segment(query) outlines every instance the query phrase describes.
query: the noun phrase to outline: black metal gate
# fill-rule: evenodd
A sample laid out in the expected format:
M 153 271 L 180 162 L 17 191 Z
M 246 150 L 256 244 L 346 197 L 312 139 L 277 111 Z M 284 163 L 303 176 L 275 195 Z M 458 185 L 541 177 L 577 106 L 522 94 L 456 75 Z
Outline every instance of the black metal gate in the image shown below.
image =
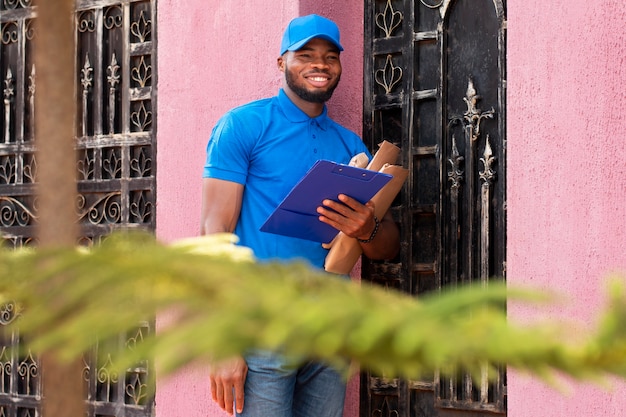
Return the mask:
M 402 164 L 410 170 L 408 182 L 392 207 L 395 220 L 400 224 L 403 244 L 399 257 L 392 262 L 363 261 L 363 278 L 417 296 L 449 286 L 472 282 L 488 283 L 491 277 L 505 277 L 506 219 L 505 55 L 506 13 L 505 0 L 365 0 L 365 53 L 364 140 L 373 149 L 384 139 L 402 148 Z M 434 375 L 419 381 L 397 380 L 364 372 L 361 381 L 361 416 L 368 417 L 441 417 L 463 415 L 481 416 L 506 413 L 506 376 L 503 368 L 492 382 L 488 382 L 487 374 L 472 377 L 461 370 L 452 379 Z
M 77 100 L 76 133 L 78 202 L 76 207 L 81 244 L 94 245 L 113 231 L 123 229 L 139 229 L 153 231 L 155 227 L 156 152 L 156 0 L 77 0 L 74 19 L 76 47 L 75 68 L 75 91 L 69 91 Z M 0 0 L 0 74 L 4 101 L 0 117 L 0 244 L 14 248 L 36 244 L 37 202 L 35 187 L 37 180 L 36 144 L 46 137 L 36 135 L 34 122 L 35 108 L 37 69 L 32 59 L 32 39 L 46 34 L 36 32 L 37 4 L 36 0 Z M 120 336 L 105 352 L 101 345 L 84 358 L 83 379 L 86 390 L 87 415 L 94 417 L 145 417 L 153 414 L 153 400 L 148 394 L 148 374 L 153 368 L 147 360 L 118 375 L 110 370 L 118 349 L 131 349 L 154 329 L 153 322 L 138 323 L 134 331 Z M 21 336 L 17 333 L 10 333 L 2 326 L 16 319 L 12 304 L 0 305 L 0 417 L 34 417 L 40 415 L 42 392 L 40 374 L 45 367 L 35 353 L 20 354 Z

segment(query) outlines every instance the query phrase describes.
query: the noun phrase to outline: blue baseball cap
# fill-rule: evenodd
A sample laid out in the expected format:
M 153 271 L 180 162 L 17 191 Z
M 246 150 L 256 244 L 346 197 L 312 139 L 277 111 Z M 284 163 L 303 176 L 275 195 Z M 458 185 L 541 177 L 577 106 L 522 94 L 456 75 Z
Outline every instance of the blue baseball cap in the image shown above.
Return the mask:
M 338 26 L 332 21 L 324 17 L 315 14 L 294 18 L 286 28 L 282 39 L 280 56 L 287 51 L 295 51 L 301 48 L 313 38 L 320 38 L 328 41 L 332 43 L 342 52 L 343 48 L 340 43 L 340 34 Z

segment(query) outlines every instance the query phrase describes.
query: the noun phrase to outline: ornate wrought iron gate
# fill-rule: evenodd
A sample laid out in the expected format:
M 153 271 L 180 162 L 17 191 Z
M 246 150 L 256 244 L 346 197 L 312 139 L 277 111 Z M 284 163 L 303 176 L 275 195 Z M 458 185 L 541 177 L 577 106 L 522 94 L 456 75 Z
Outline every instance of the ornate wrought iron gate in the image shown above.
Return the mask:
M 81 229 L 80 242 L 90 246 L 115 230 L 126 229 L 155 230 L 155 204 L 156 26 L 156 0 L 76 0 L 75 27 L 76 51 L 76 90 L 71 92 L 77 99 L 76 134 L 78 195 L 77 216 Z M 35 134 L 34 121 L 35 107 L 36 69 L 32 59 L 32 38 L 46 34 L 36 33 L 37 2 L 33 0 L 0 0 L 0 75 L 2 79 L 4 105 L 0 114 L 0 244 L 15 248 L 34 244 L 37 209 L 34 185 L 37 180 L 36 142 L 46 139 Z M 110 372 L 110 362 L 115 360 L 115 351 L 96 352 L 104 347 L 96 346 L 92 355 L 85 356 L 83 376 L 87 394 L 88 416 L 109 417 L 125 416 L 144 417 L 152 415 L 154 402 L 147 395 L 147 374 L 152 369 L 146 361 L 120 375 Z M 16 319 L 11 304 L 0 307 L 0 417 L 34 417 L 40 415 L 41 389 L 40 373 L 42 365 L 36 355 L 19 356 L 20 334 L 8 334 L 1 326 Z M 130 349 L 154 328 L 151 322 L 138 324 L 132 334 L 121 335 L 114 345 L 119 349 Z
M 364 139 L 373 150 L 382 139 L 395 143 L 402 148 L 402 164 L 410 170 L 409 180 L 391 209 L 401 228 L 403 245 L 399 257 L 393 262 L 380 263 L 366 260 L 363 265 L 363 278 L 419 296 L 448 286 L 477 281 L 487 284 L 491 277 L 505 277 L 506 201 L 505 73 L 506 0 L 365 0 L 365 54 Z M 441 417 L 463 415 L 481 416 L 506 413 L 506 383 L 504 369 L 497 375 L 495 383 L 488 383 L 485 375 L 478 376 L 479 384 L 460 369 L 455 378 L 440 378 L 437 374 L 420 381 L 405 381 L 364 373 L 361 382 L 361 415 L 369 417 Z

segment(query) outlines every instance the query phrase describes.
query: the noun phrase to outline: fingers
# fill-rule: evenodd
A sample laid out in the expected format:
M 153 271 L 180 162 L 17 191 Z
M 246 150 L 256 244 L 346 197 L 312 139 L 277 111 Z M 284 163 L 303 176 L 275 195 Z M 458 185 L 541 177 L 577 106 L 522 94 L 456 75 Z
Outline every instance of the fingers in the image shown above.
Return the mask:
M 212 376 L 210 376 L 210 385 L 212 400 L 215 402 L 217 402 L 217 385 L 214 377 Z
M 232 360 L 226 361 L 214 367 L 209 376 L 211 387 L 211 392 L 212 398 L 220 408 L 232 415 L 233 413 L 233 404 L 236 400 L 236 408 L 238 413 L 243 412 L 244 396 L 244 387 L 247 374 L 247 365 L 243 358 L 235 358 Z
M 369 214 L 371 208 L 367 206 L 370 202 L 364 205 L 353 199 L 342 194 L 340 194 L 338 200 L 340 201 L 335 201 L 328 199 L 322 201 L 322 206 L 318 207 L 318 213 L 334 221 L 341 222 L 343 216 L 344 217 L 350 219 L 366 218 Z
M 238 380 L 234 387 L 235 397 L 235 401 L 236 409 L 237 413 L 241 413 L 243 412 L 244 404 L 244 380 Z
M 344 194 L 340 194 L 338 197 L 339 202 L 328 199 L 323 201 L 323 205 L 332 209 L 339 212 L 344 215 L 349 215 L 349 213 L 353 211 L 359 213 L 367 213 L 368 209 L 368 204 L 373 203 L 369 202 L 364 205 L 358 201 Z
M 363 204 L 341 193 L 338 198 L 339 201 L 327 200 L 323 200 L 323 206 L 318 207 L 318 212 L 320 215 L 320 221 L 326 223 L 352 237 L 358 237 L 365 234 L 366 231 L 370 229 L 373 222 L 374 210 L 374 203 L 370 201 L 365 204 Z
M 212 399 L 219 407 L 227 412 L 232 415 L 233 413 L 233 387 L 232 383 L 228 383 L 220 378 L 216 378 L 212 376 L 210 378 L 211 391 Z M 241 395 L 243 400 L 243 392 Z
M 213 377 L 215 376 L 210 376 L 211 393 L 213 401 L 217 403 L 220 408 L 227 411 L 228 404 L 226 401 L 224 393 L 225 391 L 224 386 L 224 382 L 221 378 Z M 232 405 L 229 407 L 231 408 L 230 412 L 232 415 Z M 231 396 L 232 399 L 232 393 Z
M 233 401 L 234 401 L 232 385 L 230 384 L 229 383 L 230 387 L 229 389 L 228 386 L 223 386 L 223 405 L 221 405 L 222 409 L 224 409 L 228 414 L 232 415 L 233 413 Z
M 211 377 L 210 379 L 211 385 L 211 393 L 213 401 L 217 403 L 219 407 L 231 415 L 233 414 L 233 404 L 235 404 L 237 413 L 242 413 L 244 405 L 244 380 L 238 380 L 233 383 L 222 381 L 217 382 L 215 378 Z

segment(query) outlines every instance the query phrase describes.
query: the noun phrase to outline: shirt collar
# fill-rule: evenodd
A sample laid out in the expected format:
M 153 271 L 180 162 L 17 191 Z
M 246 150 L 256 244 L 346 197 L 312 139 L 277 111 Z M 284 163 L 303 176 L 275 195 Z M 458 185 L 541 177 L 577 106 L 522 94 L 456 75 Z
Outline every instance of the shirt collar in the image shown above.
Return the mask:
M 295 123 L 310 122 L 315 122 L 318 126 L 324 130 L 326 130 L 329 123 L 329 119 L 327 115 L 327 108 L 325 104 L 322 112 L 319 116 L 312 118 L 295 105 L 281 87 L 278 96 L 278 100 L 279 106 L 288 120 Z

